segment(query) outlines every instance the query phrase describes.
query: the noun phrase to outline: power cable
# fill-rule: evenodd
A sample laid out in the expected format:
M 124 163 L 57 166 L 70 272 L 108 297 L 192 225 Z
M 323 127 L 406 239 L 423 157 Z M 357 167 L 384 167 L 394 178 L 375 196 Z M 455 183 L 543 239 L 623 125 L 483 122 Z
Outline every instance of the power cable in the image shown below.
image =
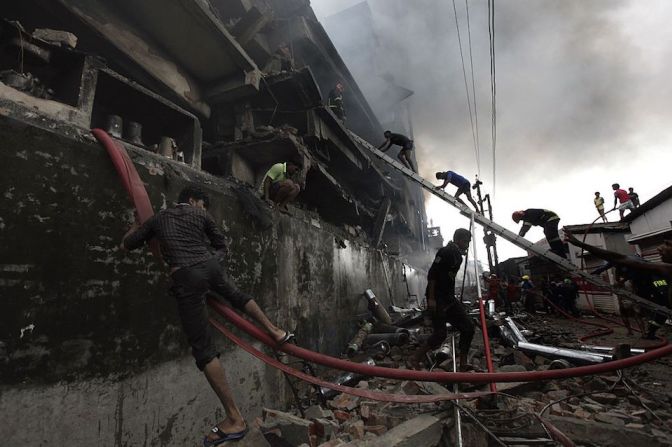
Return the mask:
M 480 170 L 479 153 L 476 134 L 474 126 L 474 122 L 470 96 L 463 53 L 461 38 L 455 0 L 452 0 L 453 8 L 454 9 L 455 23 L 457 32 L 459 48 L 465 88 L 465 94 L 466 92 L 470 120 L 472 136 L 478 171 L 480 176 Z
M 480 149 L 479 126 L 478 115 L 477 111 L 478 109 L 476 97 L 475 82 L 473 59 L 472 43 L 470 27 L 470 18 L 469 11 L 468 0 L 465 0 L 466 15 L 467 21 L 468 34 L 469 52 L 471 74 L 472 88 L 472 98 L 474 106 L 475 130 L 476 139 L 477 157 L 477 163 L 478 173 L 480 177 Z
M 496 69 L 495 46 L 495 7 L 494 0 L 488 0 L 488 28 L 490 44 L 490 65 L 491 99 L 491 123 L 492 145 L 492 161 L 493 189 L 492 196 L 494 199 L 496 188 L 496 142 L 497 138 L 496 123 Z

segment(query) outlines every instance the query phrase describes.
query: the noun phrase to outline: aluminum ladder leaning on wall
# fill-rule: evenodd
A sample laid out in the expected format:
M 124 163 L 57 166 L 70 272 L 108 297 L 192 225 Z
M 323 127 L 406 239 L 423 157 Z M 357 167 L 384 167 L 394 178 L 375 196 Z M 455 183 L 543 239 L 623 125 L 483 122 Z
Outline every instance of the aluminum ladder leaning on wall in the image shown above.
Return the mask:
M 488 219 L 457 200 L 450 194 L 440 189 L 436 189 L 434 184 L 430 182 L 387 155 L 351 131 L 348 131 L 351 137 L 359 144 L 380 159 L 400 172 L 412 181 L 418 184 L 428 191 L 456 208 L 464 215 L 470 218 L 473 216 L 475 222 L 486 228 L 506 240 L 521 248 L 555 264 L 574 275 L 582 278 L 590 283 L 608 290 L 620 296 L 626 297 L 647 307 L 672 317 L 672 310 L 640 297 L 626 290 L 615 287 L 598 277 L 583 271 L 569 261 L 531 242 L 515 233 Z

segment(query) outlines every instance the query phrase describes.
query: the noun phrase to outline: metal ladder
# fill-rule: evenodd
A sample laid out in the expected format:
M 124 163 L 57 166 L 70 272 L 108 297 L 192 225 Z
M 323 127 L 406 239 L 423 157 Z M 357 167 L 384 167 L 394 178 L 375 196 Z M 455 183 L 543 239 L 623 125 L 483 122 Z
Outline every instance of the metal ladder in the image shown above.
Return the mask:
M 434 184 L 430 182 L 387 155 L 351 131 L 348 131 L 352 139 L 383 161 L 397 170 L 412 181 L 418 184 L 428 191 L 456 208 L 464 215 L 473 219 L 477 223 L 515 245 L 559 266 L 573 275 L 580 277 L 590 283 L 608 290 L 617 295 L 622 296 L 637 302 L 648 308 L 655 310 L 668 316 L 672 316 L 672 310 L 668 308 L 654 303 L 623 289 L 617 288 L 597 277 L 581 270 L 569 261 L 533 243 L 476 212 L 441 189 L 436 189 Z

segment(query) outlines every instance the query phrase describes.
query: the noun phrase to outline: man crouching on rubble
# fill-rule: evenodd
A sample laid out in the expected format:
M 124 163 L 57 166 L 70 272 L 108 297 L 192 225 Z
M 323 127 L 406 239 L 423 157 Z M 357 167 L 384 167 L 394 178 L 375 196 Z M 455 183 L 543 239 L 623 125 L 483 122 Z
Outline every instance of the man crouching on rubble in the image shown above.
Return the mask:
M 475 331 L 473 323 L 462 305 L 455 297 L 455 277 L 462 263 L 462 257 L 468 249 L 472 237 L 468 230 L 461 228 L 455 231 L 452 241 L 438 251 L 434 261 L 428 273 L 428 282 L 426 294 L 427 302 L 427 309 L 431 316 L 432 320 L 433 331 L 430 337 L 421 348 L 417 351 L 412 360 L 413 367 L 417 368 L 424 358 L 428 351 L 438 348 L 445 340 L 447 336 L 446 323 L 449 323 L 460 332 L 459 351 L 460 370 L 465 371 L 471 368 L 467 361 L 467 357 Z
M 252 298 L 239 290 L 227 278 L 219 262 L 222 252 L 226 249 L 225 238 L 212 217 L 206 210 L 208 203 L 208 195 L 198 188 L 191 186 L 181 192 L 176 206 L 159 212 L 140 226 L 136 223 L 131 227 L 122 240 L 122 248 L 130 250 L 139 248 L 154 237 L 159 240 L 162 254 L 170 269 L 171 286 L 168 292 L 176 298 L 180 318 L 198 368 L 203 371 L 208 381 L 220 400 L 226 412 L 226 418 L 218 424 L 204 440 L 204 446 L 214 446 L 230 440 L 242 439 L 248 431 L 245 421 L 235 403 L 216 349 L 211 336 L 206 308 L 206 292 L 213 291 L 225 298 L 235 307 L 241 309 L 262 325 L 280 345 L 294 336 L 274 326 Z M 212 254 L 205 238 L 217 252 Z

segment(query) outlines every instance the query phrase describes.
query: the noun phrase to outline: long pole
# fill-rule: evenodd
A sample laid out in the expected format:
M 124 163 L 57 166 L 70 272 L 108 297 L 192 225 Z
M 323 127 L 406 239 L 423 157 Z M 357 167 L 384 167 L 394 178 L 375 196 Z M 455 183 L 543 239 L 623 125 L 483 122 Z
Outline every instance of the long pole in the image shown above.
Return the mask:
M 463 445 L 462 433 L 461 418 L 460 409 L 458 405 L 454 405 L 455 417 L 456 428 L 457 446 L 462 447 Z M 451 335 L 451 346 L 453 366 L 453 372 L 456 373 L 457 372 L 456 359 L 456 354 L 455 350 L 456 348 L 454 331 Z M 457 382 L 453 386 L 455 394 L 459 392 L 459 387 Z M 455 403 L 459 404 L 459 400 L 456 400 Z
M 477 291 L 480 314 L 481 329 L 483 337 L 484 349 L 488 371 L 493 374 L 494 370 L 486 321 L 485 312 L 485 304 L 483 299 L 478 269 L 478 263 L 477 250 L 475 240 L 476 231 L 474 223 L 474 214 L 471 215 L 472 242 L 473 258 L 475 273 L 477 287 Z M 490 382 L 490 389 L 492 392 L 496 392 L 496 386 L 495 382 Z

